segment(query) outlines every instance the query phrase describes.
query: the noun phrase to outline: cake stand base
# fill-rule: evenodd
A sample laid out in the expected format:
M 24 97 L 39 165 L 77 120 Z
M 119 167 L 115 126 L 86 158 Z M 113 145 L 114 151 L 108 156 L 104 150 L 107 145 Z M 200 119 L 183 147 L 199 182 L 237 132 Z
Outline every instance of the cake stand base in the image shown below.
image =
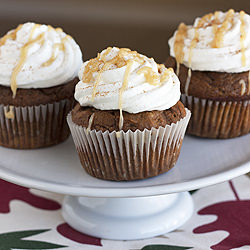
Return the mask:
M 79 231 L 86 234 L 104 239 L 121 240 L 130 240 L 143 239 L 167 233 L 176 229 L 182 225 L 191 217 L 193 210 L 193 204 L 191 196 L 188 192 L 184 192 L 180 193 L 147 197 L 125 198 L 92 198 L 84 197 L 66 196 L 63 203 L 62 213 L 65 220 L 70 226 Z

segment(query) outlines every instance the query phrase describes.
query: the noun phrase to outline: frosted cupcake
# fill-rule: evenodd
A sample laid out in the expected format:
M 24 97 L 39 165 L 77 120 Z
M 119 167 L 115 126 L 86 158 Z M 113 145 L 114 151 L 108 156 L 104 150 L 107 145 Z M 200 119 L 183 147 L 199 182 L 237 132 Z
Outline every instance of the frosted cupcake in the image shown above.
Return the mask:
M 217 11 L 206 15 L 201 18 L 196 18 L 193 25 L 186 25 L 181 23 L 174 35 L 169 41 L 171 57 L 167 60 L 166 65 L 175 69 L 181 83 L 182 101 L 192 112 L 192 117 L 188 127 L 188 133 L 194 135 L 211 138 L 230 138 L 240 136 L 250 132 L 250 77 L 249 73 L 250 67 L 250 16 L 243 11 L 238 13 L 233 10 L 226 12 Z
M 66 120 L 66 116 L 74 104 L 74 89 L 77 82 L 77 73 L 82 63 L 82 55 L 79 47 L 73 39 L 59 28 L 54 28 L 48 25 L 43 25 L 32 23 L 25 23 L 10 31 L 0 39 L 0 143 L 1 146 L 13 148 L 26 149 L 43 147 L 53 145 L 63 141 L 68 137 L 69 133 Z
M 89 174 L 95 177 L 108 180 L 129 180 L 142 179 L 158 175 L 167 171 L 175 165 L 179 155 L 185 131 L 190 117 L 190 113 L 179 100 L 180 96 L 180 83 L 172 69 L 168 69 L 163 65 L 158 65 L 154 60 L 128 49 L 120 49 L 115 47 L 105 49 L 95 58 L 84 63 L 79 73 L 80 82 L 76 85 L 75 98 L 78 103 L 68 117 L 68 122 L 82 165 Z

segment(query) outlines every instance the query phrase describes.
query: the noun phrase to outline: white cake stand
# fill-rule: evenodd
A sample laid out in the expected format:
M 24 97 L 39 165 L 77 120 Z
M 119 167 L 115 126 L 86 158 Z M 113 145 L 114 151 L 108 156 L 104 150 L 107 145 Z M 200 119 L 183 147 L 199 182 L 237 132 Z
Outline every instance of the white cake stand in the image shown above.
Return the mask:
M 186 136 L 184 140 L 180 157 L 175 167 L 167 173 L 145 180 L 126 182 L 116 182 L 100 180 L 87 175 L 80 164 L 71 138 L 59 145 L 49 148 L 33 150 L 15 150 L 0 147 L 0 177 L 11 182 L 28 187 L 48 191 L 65 194 L 62 213 L 67 223 L 77 230 L 90 235 L 103 238 L 122 240 L 140 239 L 154 236 L 169 232 L 179 227 L 187 221 L 192 214 L 193 208 L 192 198 L 187 191 L 211 185 L 228 180 L 246 173 L 250 171 L 250 134 L 236 139 L 218 140 L 202 139 Z

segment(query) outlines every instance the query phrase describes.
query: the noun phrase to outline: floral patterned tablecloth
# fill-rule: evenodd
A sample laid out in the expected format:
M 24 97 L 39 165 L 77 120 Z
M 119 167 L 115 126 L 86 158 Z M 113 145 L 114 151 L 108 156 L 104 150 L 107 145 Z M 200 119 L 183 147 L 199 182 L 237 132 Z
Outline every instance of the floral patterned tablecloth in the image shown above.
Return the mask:
M 176 250 L 184 249 L 201 250 L 213 249 L 218 250 L 239 249 L 250 250 L 250 178 L 246 176 L 241 176 L 231 181 L 208 187 L 192 192 L 195 209 L 193 216 L 187 223 L 177 230 L 173 232 L 153 238 L 143 240 L 131 241 L 116 241 L 100 239 L 85 235 L 74 230 L 66 224 L 61 215 L 61 205 L 63 197 L 62 195 L 35 190 L 22 187 L 0 180 L 0 250 L 23 249 L 40 249 L 101 250 Z

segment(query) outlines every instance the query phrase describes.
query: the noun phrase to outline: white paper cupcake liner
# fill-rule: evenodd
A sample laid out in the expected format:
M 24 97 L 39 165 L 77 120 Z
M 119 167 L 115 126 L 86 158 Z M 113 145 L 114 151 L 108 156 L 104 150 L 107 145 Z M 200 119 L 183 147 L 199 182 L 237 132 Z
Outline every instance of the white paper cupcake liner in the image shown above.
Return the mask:
M 240 101 L 215 101 L 203 99 L 182 94 L 181 99 L 185 107 L 191 110 L 192 114 L 190 121 L 188 126 L 187 133 L 193 135 L 210 138 L 231 138 L 239 136 L 246 134 L 250 132 L 250 100 Z
M 137 130 L 133 132 L 130 130 L 126 132 L 122 131 L 116 133 L 115 131 L 111 132 L 107 131 L 103 132 L 94 130 L 89 131 L 85 128 L 76 124 L 72 121 L 71 112 L 68 116 L 67 119 L 76 148 L 80 158 L 81 163 L 85 170 L 91 175 L 98 178 L 110 180 L 129 180 L 142 179 L 158 175 L 167 171 L 175 165 L 179 155 L 184 135 L 191 115 L 190 111 L 186 108 L 186 116 L 176 123 L 173 123 L 165 127 L 153 128 L 150 130 L 146 129 L 143 131 Z
M 61 142 L 67 138 L 69 134 L 68 125 L 67 127 L 66 117 L 68 113 L 72 108 L 75 100 L 65 99 L 60 101 L 44 105 L 20 107 L 13 107 L 14 119 L 8 119 L 5 115 L 5 111 L 9 111 L 10 106 L 0 105 L 0 145 L 7 147 L 21 149 L 27 149 L 43 147 L 53 145 Z

